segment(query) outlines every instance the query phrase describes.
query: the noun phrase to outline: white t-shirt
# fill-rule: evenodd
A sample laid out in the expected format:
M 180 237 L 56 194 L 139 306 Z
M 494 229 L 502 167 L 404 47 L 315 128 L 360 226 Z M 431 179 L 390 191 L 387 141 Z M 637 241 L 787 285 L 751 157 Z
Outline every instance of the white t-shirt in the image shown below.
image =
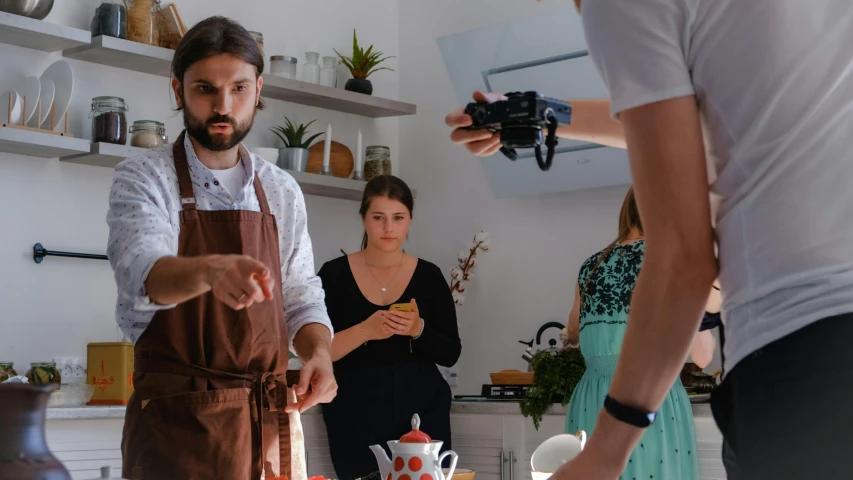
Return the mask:
M 711 184 L 711 193 L 721 199 L 715 219 L 721 269 L 720 278 L 724 298 L 723 317 L 726 329 L 725 366 L 728 371 L 753 351 L 822 318 L 853 311 L 853 2 L 849 0 L 584 0 L 582 7 L 583 24 L 591 56 L 612 96 L 612 113 L 670 98 L 695 94 L 701 111 L 708 157 L 717 175 Z
M 228 192 L 232 198 L 238 198 L 240 192 L 246 184 L 246 179 L 245 170 L 241 162 L 239 162 L 233 167 L 222 170 L 212 170 L 217 180 Z

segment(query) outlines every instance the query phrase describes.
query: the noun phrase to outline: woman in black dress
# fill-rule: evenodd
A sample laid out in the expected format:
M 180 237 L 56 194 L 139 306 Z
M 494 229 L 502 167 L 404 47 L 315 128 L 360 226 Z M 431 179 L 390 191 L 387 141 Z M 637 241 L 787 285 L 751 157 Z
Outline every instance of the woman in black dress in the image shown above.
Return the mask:
M 328 312 L 335 330 L 331 351 L 339 393 L 332 403 L 323 405 L 323 415 L 327 429 L 333 465 L 340 480 L 353 480 L 379 470 L 370 446 L 378 443 L 387 449 L 386 441 L 398 439 L 411 430 L 411 419 L 416 412 L 421 418 L 421 430 L 433 438 L 444 442 L 443 451 L 451 447 L 450 417 L 451 391 L 435 364 L 449 367 L 457 363 L 461 350 L 454 304 L 448 284 L 439 268 L 430 262 L 408 255 L 402 249 L 412 222 L 413 197 L 407 185 L 396 176 L 380 176 L 370 181 L 365 188 L 360 210 L 365 230 L 361 251 L 326 262 L 318 273 L 323 282 Z M 412 312 L 389 311 L 389 306 L 398 303 L 411 303 Z

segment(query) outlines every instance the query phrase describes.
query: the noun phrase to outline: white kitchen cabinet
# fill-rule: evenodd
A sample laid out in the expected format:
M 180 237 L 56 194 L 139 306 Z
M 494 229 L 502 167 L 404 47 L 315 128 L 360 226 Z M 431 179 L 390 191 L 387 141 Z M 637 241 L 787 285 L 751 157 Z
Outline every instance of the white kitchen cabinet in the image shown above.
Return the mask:
M 74 480 L 91 479 L 100 477 L 100 468 L 104 466 L 112 467 L 114 476 L 119 476 L 121 472 L 121 438 L 124 419 L 69 419 L 67 420 L 46 420 L 46 435 L 48 446 L 55 456 L 65 465 Z

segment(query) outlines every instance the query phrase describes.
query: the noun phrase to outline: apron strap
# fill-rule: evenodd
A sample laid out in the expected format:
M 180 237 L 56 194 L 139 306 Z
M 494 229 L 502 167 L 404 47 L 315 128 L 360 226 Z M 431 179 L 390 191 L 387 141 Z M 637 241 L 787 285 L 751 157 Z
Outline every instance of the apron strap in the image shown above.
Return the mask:
M 196 202 L 186 154 L 184 145 L 185 129 L 178 137 L 173 145 L 173 154 L 175 166 L 180 188 L 181 203 L 184 210 L 196 210 Z
M 251 156 L 244 146 L 240 143 L 239 149 L 241 160 L 248 161 L 252 167 L 253 183 L 255 191 L 259 204 L 261 212 L 267 214 L 271 213 L 265 192 L 263 188 L 258 175 L 254 168 Z

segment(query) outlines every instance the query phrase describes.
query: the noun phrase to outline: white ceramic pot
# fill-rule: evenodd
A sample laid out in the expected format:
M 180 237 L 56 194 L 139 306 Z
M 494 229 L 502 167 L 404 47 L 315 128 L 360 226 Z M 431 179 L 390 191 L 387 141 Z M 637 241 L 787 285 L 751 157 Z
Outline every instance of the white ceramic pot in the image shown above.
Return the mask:
M 259 147 L 255 147 L 249 150 L 259 156 L 265 160 L 271 163 L 276 164 L 278 160 L 279 152 L 278 148 Z

